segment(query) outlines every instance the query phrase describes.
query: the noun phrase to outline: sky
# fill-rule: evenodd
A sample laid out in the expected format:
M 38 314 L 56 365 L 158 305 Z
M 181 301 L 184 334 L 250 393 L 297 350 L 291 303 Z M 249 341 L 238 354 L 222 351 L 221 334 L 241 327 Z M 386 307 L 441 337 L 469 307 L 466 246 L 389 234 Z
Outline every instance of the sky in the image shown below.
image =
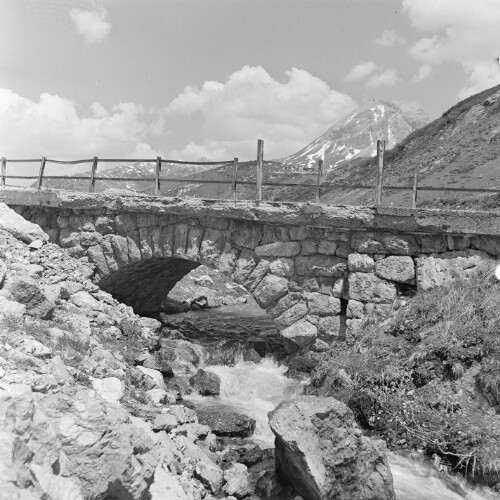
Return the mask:
M 255 159 L 257 138 L 264 139 L 266 159 L 285 157 L 299 150 L 356 107 L 372 99 L 387 99 L 407 109 L 422 109 L 434 119 L 465 97 L 500 83 L 500 0 L 0 0 L 0 156 L 11 158 L 39 158 L 76 159 L 92 157 L 156 158 L 195 160 L 204 157 L 212 160 Z

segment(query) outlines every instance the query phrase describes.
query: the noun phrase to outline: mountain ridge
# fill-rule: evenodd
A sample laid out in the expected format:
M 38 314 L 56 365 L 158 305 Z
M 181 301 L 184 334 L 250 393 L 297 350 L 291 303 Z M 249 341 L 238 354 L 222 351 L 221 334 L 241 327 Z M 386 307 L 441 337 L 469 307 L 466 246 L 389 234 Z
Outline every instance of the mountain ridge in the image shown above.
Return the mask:
M 360 157 L 370 157 L 376 155 L 376 144 L 379 139 L 386 141 L 386 148 L 390 149 L 419 127 L 429 122 L 429 118 L 422 110 L 420 113 L 403 111 L 399 106 L 389 100 L 372 100 L 362 105 L 345 117 L 328 128 L 327 131 L 299 151 L 280 160 L 286 165 L 293 165 L 307 171 L 314 168 L 320 158 L 324 163 L 324 170 L 330 170 L 345 161 Z

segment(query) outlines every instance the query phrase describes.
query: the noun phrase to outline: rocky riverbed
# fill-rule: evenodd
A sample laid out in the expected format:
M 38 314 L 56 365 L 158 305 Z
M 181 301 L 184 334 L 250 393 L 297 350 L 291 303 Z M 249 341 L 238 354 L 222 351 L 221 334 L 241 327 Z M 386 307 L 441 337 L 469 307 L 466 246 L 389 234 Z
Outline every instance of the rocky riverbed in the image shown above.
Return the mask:
M 65 250 L 49 242 L 42 230 L 3 206 L 0 215 L 0 462 L 0 498 L 28 500 L 127 500 L 270 499 L 274 500 L 344 498 L 394 498 L 393 482 L 384 444 L 364 437 L 349 408 L 333 399 L 299 395 L 321 353 L 298 354 L 297 347 L 280 337 L 272 322 L 250 303 L 243 314 L 237 313 L 244 291 L 226 286 L 217 276 L 193 275 L 194 288 L 178 289 L 176 301 L 189 304 L 190 312 L 153 319 L 141 317 L 95 285 L 95 268 L 86 258 L 74 259 Z M 208 289 L 215 284 L 228 290 L 227 299 L 237 309 L 214 312 L 198 309 L 225 303 L 199 287 Z M 342 450 L 342 464 L 337 459 L 336 448 Z M 272 410 L 270 429 L 267 425 L 267 413 Z M 400 500 L 415 498 L 406 494 Z

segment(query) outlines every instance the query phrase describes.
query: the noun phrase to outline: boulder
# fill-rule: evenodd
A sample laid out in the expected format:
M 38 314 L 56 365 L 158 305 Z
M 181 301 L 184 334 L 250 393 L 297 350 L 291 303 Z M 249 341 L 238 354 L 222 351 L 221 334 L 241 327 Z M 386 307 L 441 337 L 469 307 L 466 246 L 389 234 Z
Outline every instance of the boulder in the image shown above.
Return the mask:
M 153 430 L 158 431 L 164 430 L 169 432 L 178 426 L 178 421 L 174 414 L 168 413 L 161 413 L 156 416 L 153 425 Z
M 255 429 L 256 421 L 245 415 L 219 406 L 215 407 L 207 407 L 196 408 L 199 423 L 206 425 L 211 429 L 214 434 L 218 436 L 239 437 L 248 437 L 252 435 Z
M 417 269 L 416 273 L 417 279 L 417 287 L 418 291 L 424 291 L 449 284 L 456 280 L 466 279 L 473 275 L 482 269 L 487 268 L 493 269 L 495 265 L 495 260 L 485 252 L 474 250 L 466 250 L 462 251 L 454 251 L 441 254 L 435 254 L 416 258 Z
M 260 257 L 292 257 L 298 255 L 300 252 L 300 244 L 297 242 L 276 242 L 265 245 L 256 247 L 255 250 L 256 255 Z
M 333 398 L 327 398 L 311 396 L 301 396 L 293 400 L 281 403 L 269 416 L 270 427 L 275 436 L 275 446 L 276 468 L 279 475 L 287 480 L 305 500 L 327 500 L 331 499 L 352 500 L 395 499 L 392 476 L 385 453 L 385 445 L 380 441 L 375 441 L 363 436 L 355 422 L 353 414 L 347 406 Z
M 227 494 L 235 496 L 237 498 L 244 498 L 252 493 L 252 488 L 247 468 L 244 464 L 238 463 L 224 472 L 224 479 L 226 480 L 226 484 L 224 488 Z
M 191 377 L 189 381 L 191 386 L 197 390 L 202 396 L 219 395 L 220 393 L 220 387 L 221 381 L 218 375 L 214 373 L 199 369 L 195 376 Z
M 374 269 L 375 263 L 374 265 L 374 260 L 371 256 L 364 254 L 353 253 L 348 255 L 348 267 L 349 271 L 354 272 L 366 272 L 364 273 L 372 272 Z
M 96 379 L 92 380 L 92 386 L 101 397 L 107 401 L 112 403 L 116 403 L 123 397 L 125 390 L 125 386 L 124 382 L 115 377 L 108 377 L 101 379 Z
M 25 305 L 27 313 L 35 317 L 43 319 L 51 319 L 55 307 L 55 303 L 48 300 L 41 288 L 32 277 L 21 275 L 12 280 L 7 287 L 13 298 L 17 302 Z
M 94 390 L 69 388 L 64 393 L 33 393 L 28 385 L 0 382 L 0 438 L 4 447 L 11 443 L 16 445 L 11 451 L 0 453 L 0 498 L 5 491 L 2 484 L 5 470 L 13 475 L 11 484 L 22 478 L 27 478 L 47 494 L 42 498 L 79 499 L 78 490 L 84 491 L 84 498 L 146 498 L 159 457 L 153 441 L 137 427 L 130 423 L 129 414 L 118 405 L 110 404 L 97 395 Z M 62 488 L 67 490 L 68 496 L 58 496 L 54 493 Z M 49 472 L 58 470 L 57 476 L 71 479 L 60 481 Z M 43 468 L 32 467 L 43 463 Z M 30 498 L 14 496 L 10 498 Z
M 317 327 L 308 321 L 306 320 L 302 320 L 288 327 L 281 331 L 281 335 L 285 338 L 290 340 L 301 347 L 306 347 L 314 342 L 317 336 Z
M 415 277 L 415 266 L 412 258 L 408 256 L 389 256 L 387 258 L 377 261 L 375 265 L 375 273 L 378 277 L 392 281 L 402 283 L 409 283 L 413 281 Z
M 33 242 L 36 240 L 48 241 L 49 237 L 41 228 L 41 227 L 28 221 L 11 209 L 4 203 L 0 203 L 0 229 L 4 230 L 11 234 L 16 238 L 28 244 Z
M 289 283 L 287 279 L 285 278 L 273 275 L 268 275 L 259 283 L 254 292 L 254 297 L 261 307 L 267 308 L 273 305 L 287 293 Z
M 394 284 L 379 278 L 373 274 L 363 273 L 350 273 L 348 280 L 348 295 L 349 299 L 353 299 L 361 302 L 384 303 L 392 303 L 396 297 L 396 289 Z

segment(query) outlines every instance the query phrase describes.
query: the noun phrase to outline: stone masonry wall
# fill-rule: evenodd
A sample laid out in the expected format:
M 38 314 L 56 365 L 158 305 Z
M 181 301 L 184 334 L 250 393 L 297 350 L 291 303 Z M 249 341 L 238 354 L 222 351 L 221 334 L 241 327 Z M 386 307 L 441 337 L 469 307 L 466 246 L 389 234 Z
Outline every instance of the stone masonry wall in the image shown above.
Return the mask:
M 442 285 L 457 277 L 466 277 L 481 265 L 492 267 L 500 255 L 500 237 L 410 234 L 384 231 L 366 231 L 271 224 L 215 217 L 185 217 L 170 214 L 110 213 L 104 208 L 91 210 L 14 206 L 15 210 L 29 220 L 40 225 L 49 235 L 52 241 L 67 249 L 75 257 L 86 257 L 95 264 L 103 283 L 111 276 L 117 276 L 117 290 L 129 286 L 138 292 L 137 301 L 161 300 L 181 277 L 199 263 L 219 269 L 251 292 L 257 301 L 273 318 L 284 336 L 305 347 L 321 350 L 335 337 L 355 335 L 363 318 L 370 315 L 383 318 L 413 289 L 423 290 Z M 161 275 L 162 266 L 172 272 L 172 256 L 183 261 L 176 260 L 177 276 L 168 284 L 167 271 Z M 182 268 L 181 262 L 192 263 Z M 147 274 L 148 261 L 152 270 Z

